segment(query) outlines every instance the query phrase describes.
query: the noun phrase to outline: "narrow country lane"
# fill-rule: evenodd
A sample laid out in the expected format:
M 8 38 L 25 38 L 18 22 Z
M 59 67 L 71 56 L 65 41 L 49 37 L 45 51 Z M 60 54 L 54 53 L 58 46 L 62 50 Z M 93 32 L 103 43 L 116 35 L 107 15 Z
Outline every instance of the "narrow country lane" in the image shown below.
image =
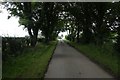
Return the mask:
M 73 48 L 71 47 L 67 44 L 63 42 L 59 42 L 56 48 L 55 52 L 51 61 L 49 65 L 48 71 L 47 72 L 45 76 L 45 78 L 114 78 L 109 74 L 96 64 L 91 61 L 85 56 Z

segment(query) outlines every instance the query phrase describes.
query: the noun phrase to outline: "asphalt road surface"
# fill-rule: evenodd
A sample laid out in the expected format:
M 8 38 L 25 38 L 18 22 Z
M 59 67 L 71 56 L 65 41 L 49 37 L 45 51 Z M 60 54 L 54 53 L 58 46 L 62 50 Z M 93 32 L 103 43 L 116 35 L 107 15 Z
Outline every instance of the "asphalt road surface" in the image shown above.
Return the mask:
M 105 71 L 100 67 L 98 65 L 91 61 L 85 56 L 72 47 L 71 47 L 67 44 L 63 42 L 59 42 L 57 46 L 52 59 L 49 65 L 47 73 L 45 74 L 45 78 L 113 78 L 113 76 L 112 76 L 108 73 Z

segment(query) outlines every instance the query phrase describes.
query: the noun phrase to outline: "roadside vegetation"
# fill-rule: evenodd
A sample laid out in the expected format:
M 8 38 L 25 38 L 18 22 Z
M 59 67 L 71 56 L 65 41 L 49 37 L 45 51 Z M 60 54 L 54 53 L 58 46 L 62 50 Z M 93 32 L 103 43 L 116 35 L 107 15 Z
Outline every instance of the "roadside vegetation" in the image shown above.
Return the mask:
M 57 43 L 56 41 L 53 41 L 48 44 L 42 43 L 38 43 L 33 49 L 33 47 L 25 49 L 22 54 L 16 57 L 10 57 L 5 61 L 3 61 L 2 77 L 3 79 L 8 78 L 43 78 L 45 73 L 47 69 L 48 64 L 52 55 L 54 50 Z
M 51 41 L 55 40 L 59 33 L 62 32 L 66 31 L 69 33 L 66 37 L 67 40 L 71 41 L 70 43 L 80 50 L 85 53 L 92 58 L 105 66 L 107 66 L 112 72 L 118 76 L 120 76 L 120 71 L 119 67 L 120 65 L 120 61 L 118 60 L 118 69 L 117 66 L 117 60 L 118 58 L 119 60 L 120 52 L 120 2 L 93 2 L 89 3 L 79 2 L 68 2 L 64 3 L 50 2 L 52 3 L 46 2 L 41 2 L 37 3 L 33 2 L 18 2 L 20 3 L 14 2 L 4 2 L 6 3 L 2 3 L 10 14 L 8 17 L 8 19 L 13 16 L 19 17 L 19 24 L 24 26 L 28 32 L 30 38 L 29 41 L 30 47 L 36 47 L 36 45 L 38 41 L 38 37 L 39 33 L 42 35 L 45 40 L 43 41 L 48 45 L 50 41 Z M 12 51 L 16 52 L 15 50 L 23 49 L 20 42 L 20 45 L 12 46 L 11 50 L 8 50 L 11 48 L 7 47 L 8 48 L 4 49 L 5 53 L 3 53 L 3 57 L 5 55 L 6 57 L 7 53 L 6 51 L 7 49 L 8 53 L 13 54 L 11 51 Z M 9 43 L 4 45 L 9 46 Z M 13 48 L 19 48 L 14 50 Z M 76 43 L 71 43 L 71 42 L 75 42 Z M 42 53 L 42 52 L 43 51 L 39 52 Z M 24 44 L 23 42 L 22 45 Z
M 7 58 L 14 56 L 14 57 L 17 56 L 21 55 L 24 50 L 25 49 L 29 47 L 30 47 L 30 39 L 29 38 L 21 37 L 2 37 L 2 58 L 4 62 Z
M 98 64 L 107 71 L 111 73 L 112 75 L 118 77 L 116 76 L 120 76 L 118 74 L 120 74 L 120 73 L 118 73 L 119 67 L 118 66 L 118 62 L 120 57 L 118 56 L 118 52 L 115 51 L 113 47 L 113 44 L 109 42 L 104 45 L 100 46 L 98 46 L 94 44 L 90 43 L 92 44 L 82 44 L 78 43 L 80 44 L 73 42 L 71 42 L 67 40 L 66 42 L 70 45 L 77 49 L 77 50 L 85 55 L 91 60 L 97 63 Z

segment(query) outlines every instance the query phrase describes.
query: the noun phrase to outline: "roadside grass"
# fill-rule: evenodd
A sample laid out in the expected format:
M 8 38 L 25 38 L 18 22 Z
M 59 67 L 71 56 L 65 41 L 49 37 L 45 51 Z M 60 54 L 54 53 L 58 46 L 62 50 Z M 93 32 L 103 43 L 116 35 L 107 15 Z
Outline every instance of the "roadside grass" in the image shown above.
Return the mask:
M 113 48 L 112 46 L 114 45 L 110 43 L 107 43 L 107 44 L 100 47 L 101 46 L 97 46 L 93 44 L 85 44 L 87 45 L 83 44 L 79 44 L 74 42 L 66 41 L 67 43 L 75 48 L 79 51 L 86 55 L 88 58 L 94 61 L 98 64 L 105 69 L 106 69 L 106 71 L 110 72 L 112 75 L 118 77 L 116 76 L 120 76 L 120 75 L 117 75 L 120 74 L 120 72 L 119 74 L 118 71 L 118 67 L 119 69 L 118 64 L 118 58 L 117 53 Z
M 3 62 L 2 76 L 3 80 L 5 78 L 43 78 L 45 73 L 47 69 L 48 64 L 55 48 L 57 43 L 58 42 L 54 41 L 52 42 L 48 45 L 47 45 L 43 43 L 36 44 L 38 45 L 34 48 L 30 48 L 26 49 L 25 50 L 22 54 L 22 55 L 19 56 L 14 58 L 10 58 L 5 62 Z

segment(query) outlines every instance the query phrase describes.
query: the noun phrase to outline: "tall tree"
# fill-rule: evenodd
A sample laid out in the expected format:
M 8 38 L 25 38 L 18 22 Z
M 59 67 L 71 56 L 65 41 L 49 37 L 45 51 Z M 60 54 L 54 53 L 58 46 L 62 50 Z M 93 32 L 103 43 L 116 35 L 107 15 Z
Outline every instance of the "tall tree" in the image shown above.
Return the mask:
M 37 42 L 37 38 L 39 26 L 36 26 L 35 23 L 36 21 L 34 19 L 34 15 L 33 15 L 36 9 L 36 7 L 37 7 L 39 6 L 35 3 L 31 2 L 19 2 L 21 3 L 13 2 L 8 2 L 10 3 L 6 3 L 7 7 L 7 9 L 10 13 L 11 15 L 7 18 L 10 18 L 10 16 L 15 16 L 19 17 L 19 22 L 20 24 L 25 26 L 25 29 L 26 27 L 30 36 L 31 42 L 31 46 L 35 46 L 36 42 Z

